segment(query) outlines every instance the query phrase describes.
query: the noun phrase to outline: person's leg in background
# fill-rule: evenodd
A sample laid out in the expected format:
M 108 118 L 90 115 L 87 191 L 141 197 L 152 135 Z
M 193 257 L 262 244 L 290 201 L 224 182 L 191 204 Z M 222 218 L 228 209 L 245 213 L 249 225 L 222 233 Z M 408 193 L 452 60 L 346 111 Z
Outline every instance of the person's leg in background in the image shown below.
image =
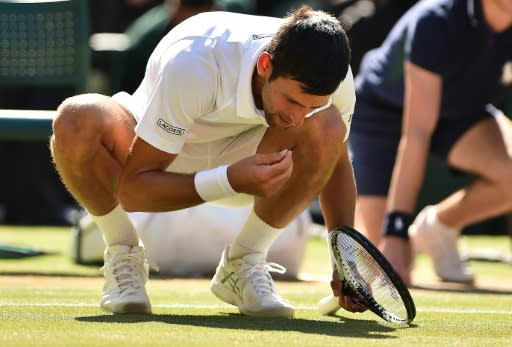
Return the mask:
M 365 103 L 359 98 L 356 105 L 356 110 L 349 139 L 351 156 L 357 188 L 357 201 L 355 217 L 355 228 L 362 233 L 379 248 L 384 228 L 388 192 L 401 133 L 401 113 L 393 110 L 388 110 Z M 412 259 L 411 247 L 407 247 L 401 251 L 407 253 L 409 258 Z
M 358 195 L 355 218 L 355 227 L 377 246 L 381 240 L 386 209 L 386 202 L 401 131 L 401 117 L 399 113 L 384 110 L 366 104 L 358 100 L 349 139 L 351 158 L 353 163 Z
M 417 250 L 423 251 L 431 256 L 433 261 L 436 272 L 440 278 L 447 281 L 464 282 L 472 282 L 474 278 L 473 271 L 462 261 L 456 246 L 460 232 L 464 227 L 489 218 L 510 212 L 512 208 L 512 188 L 509 181 L 512 176 L 512 148 L 511 144 L 512 128 L 511 121 L 498 111 L 491 107 L 494 117 L 481 120 L 464 133 L 455 143 L 448 153 L 448 163 L 452 168 L 478 176 L 472 183 L 454 193 L 434 206 L 428 206 L 420 213 L 411 227 L 411 237 Z

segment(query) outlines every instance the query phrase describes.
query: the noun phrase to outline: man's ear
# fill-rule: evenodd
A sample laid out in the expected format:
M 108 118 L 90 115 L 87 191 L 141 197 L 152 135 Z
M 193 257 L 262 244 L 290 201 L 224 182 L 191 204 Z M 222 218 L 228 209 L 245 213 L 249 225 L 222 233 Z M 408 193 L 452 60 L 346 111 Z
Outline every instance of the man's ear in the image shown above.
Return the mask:
M 262 77 L 266 76 L 268 72 L 271 72 L 271 57 L 269 53 L 265 51 L 263 52 L 262 52 L 258 58 L 256 66 L 257 68 L 258 75 Z

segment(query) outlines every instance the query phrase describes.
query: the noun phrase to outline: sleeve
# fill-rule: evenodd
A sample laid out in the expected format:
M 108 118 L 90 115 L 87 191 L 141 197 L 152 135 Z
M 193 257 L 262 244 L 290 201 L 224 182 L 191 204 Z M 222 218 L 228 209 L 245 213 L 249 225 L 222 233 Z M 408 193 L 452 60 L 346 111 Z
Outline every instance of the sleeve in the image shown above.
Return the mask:
M 347 131 L 344 140 L 345 142 L 347 140 L 350 132 L 350 129 L 355 107 L 356 97 L 352 72 L 350 66 L 345 78 L 340 85 L 333 95 L 333 103 L 340 113 L 343 120 L 347 129 Z
M 145 102 L 140 112 L 140 118 L 135 130 L 138 136 L 160 150 L 171 153 L 179 153 L 185 141 L 186 133 L 196 119 L 210 112 L 215 104 L 215 99 L 218 83 L 218 69 L 210 49 L 199 40 L 182 40 L 171 45 L 161 57 L 150 60 L 144 81 L 140 89 L 145 96 Z
M 412 21 L 409 26 L 406 35 L 404 48 L 405 52 L 405 59 L 429 71 L 443 75 L 447 72 L 451 64 L 450 60 L 446 58 L 451 56 L 450 49 L 450 32 L 446 19 L 438 15 L 434 12 L 430 12 L 420 17 L 416 21 Z

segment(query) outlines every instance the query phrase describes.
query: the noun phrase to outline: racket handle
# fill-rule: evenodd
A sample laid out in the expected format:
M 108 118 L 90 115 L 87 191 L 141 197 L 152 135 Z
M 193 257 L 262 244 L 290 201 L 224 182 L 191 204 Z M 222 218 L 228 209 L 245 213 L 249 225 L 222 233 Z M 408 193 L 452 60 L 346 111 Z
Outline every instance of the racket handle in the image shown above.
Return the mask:
M 331 294 L 321 299 L 318 303 L 318 308 L 319 312 L 323 315 L 333 315 L 341 308 L 338 301 L 338 298 Z

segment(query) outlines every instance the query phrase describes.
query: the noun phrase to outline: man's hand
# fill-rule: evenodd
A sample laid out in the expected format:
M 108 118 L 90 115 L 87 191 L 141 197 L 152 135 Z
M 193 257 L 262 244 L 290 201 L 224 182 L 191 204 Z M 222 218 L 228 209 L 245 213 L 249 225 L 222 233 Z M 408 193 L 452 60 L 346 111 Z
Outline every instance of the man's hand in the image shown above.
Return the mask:
M 339 279 L 339 275 L 337 270 L 333 271 L 332 279 L 330 284 L 333 292 L 333 295 L 338 298 L 339 305 L 346 310 L 352 312 L 363 312 L 367 310 L 367 308 L 364 304 L 363 299 L 358 296 L 354 291 L 349 288 L 345 287 Z
M 292 151 L 288 150 L 284 150 L 279 152 L 264 154 L 259 153 L 239 161 L 233 164 L 228 167 L 228 178 L 231 185 L 235 191 L 261 197 L 268 197 L 281 188 L 288 180 L 291 176 L 293 169 Z
M 412 252 L 410 241 L 394 236 L 384 236 L 381 242 L 380 247 L 383 254 L 400 276 L 407 286 L 411 285 Z

